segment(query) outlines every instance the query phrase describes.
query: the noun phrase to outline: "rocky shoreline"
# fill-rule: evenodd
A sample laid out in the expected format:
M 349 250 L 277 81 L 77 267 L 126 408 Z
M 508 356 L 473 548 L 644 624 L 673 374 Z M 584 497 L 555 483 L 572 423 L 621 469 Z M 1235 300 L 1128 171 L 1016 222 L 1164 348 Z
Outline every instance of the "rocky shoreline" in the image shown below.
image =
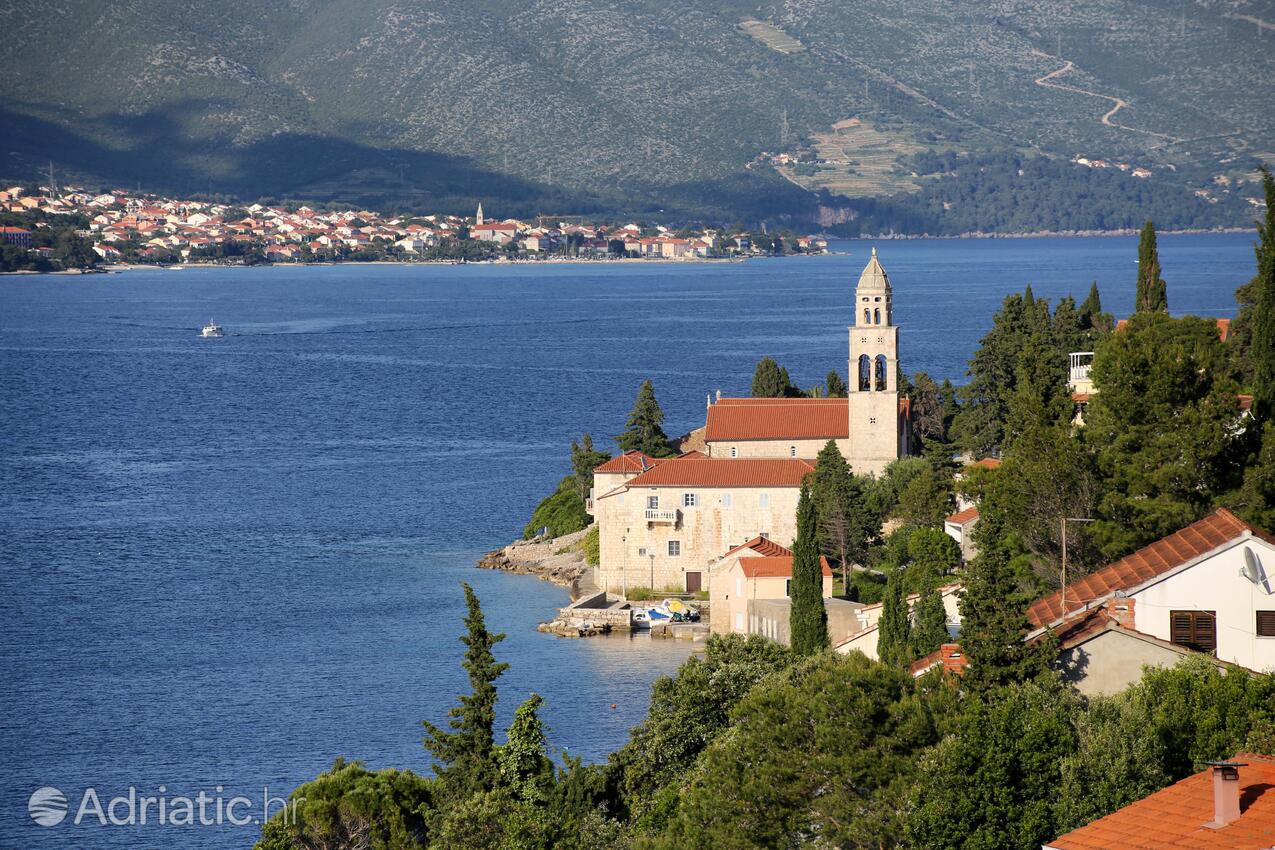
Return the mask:
M 498 570 L 521 575 L 535 576 L 543 580 L 569 589 L 574 599 L 578 593 L 580 580 L 589 568 L 586 562 L 581 542 L 588 529 L 557 538 L 515 541 L 506 547 L 486 553 L 477 563 L 477 568 Z

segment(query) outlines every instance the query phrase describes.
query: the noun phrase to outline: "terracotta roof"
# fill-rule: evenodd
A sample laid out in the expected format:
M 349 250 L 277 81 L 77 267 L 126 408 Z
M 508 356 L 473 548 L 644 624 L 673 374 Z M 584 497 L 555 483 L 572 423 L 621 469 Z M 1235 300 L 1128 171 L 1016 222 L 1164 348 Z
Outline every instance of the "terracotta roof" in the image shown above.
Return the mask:
M 609 473 L 639 473 L 655 465 L 657 460 L 637 450 L 630 450 L 612 458 L 595 468 L 594 472 Z
M 709 458 L 695 454 L 663 461 L 650 470 L 629 480 L 626 486 L 753 487 L 799 487 L 804 477 L 815 469 L 811 463 L 800 459 L 729 459 Z
M 1247 411 L 1251 409 L 1253 402 L 1253 396 L 1249 394 L 1239 394 L 1237 397 L 1237 405 L 1241 411 Z
M 734 402 L 713 404 L 708 410 L 705 439 L 710 442 L 727 440 L 842 439 L 849 437 L 849 409 L 847 399 L 764 399 L 752 404 Z
M 1001 463 L 1001 459 L 990 457 L 985 457 L 971 463 L 966 466 L 972 468 L 995 469 L 1000 467 Z
M 978 518 L 979 514 L 977 507 L 971 507 L 947 517 L 946 522 L 960 525 L 964 525 L 973 520 Z
M 1090 393 L 1082 393 L 1076 392 L 1071 395 L 1073 402 L 1080 404 L 1086 404 L 1090 401 L 1091 395 Z
M 1219 509 L 1212 514 L 1103 568 L 1067 586 L 1066 593 L 1069 611 L 1074 611 L 1117 590 L 1129 590 L 1187 563 L 1235 539 L 1247 531 L 1275 545 L 1275 537 L 1253 527 L 1225 509 Z M 1063 614 L 1060 590 L 1038 600 L 1029 607 L 1027 616 L 1033 626 L 1040 627 L 1057 621 Z
M 1239 768 L 1240 798 L 1240 817 L 1225 827 L 1215 829 L 1204 826 L 1214 818 L 1213 780 L 1211 768 L 1191 776 L 1098 820 L 1047 843 L 1044 847 L 1056 850 L 1107 850 L 1112 847 L 1133 850 L 1166 850 L 1173 848 L 1196 850 L 1261 850 L 1275 846 L 1275 759 L 1267 756 L 1240 752 L 1233 759 L 1246 765 Z
M 766 557 L 746 557 L 740 558 L 739 562 L 746 578 L 784 578 L 792 576 L 793 555 Z M 821 555 L 820 560 L 822 575 L 829 578 L 832 573 L 826 558 Z
M 728 550 L 723 557 L 727 557 L 741 550 L 749 549 L 764 557 L 790 556 L 793 554 L 791 550 L 764 537 L 758 536 L 745 543 Z
M 914 677 L 919 677 L 935 666 L 942 666 L 946 672 L 962 675 L 969 664 L 968 658 L 963 652 L 959 644 L 949 643 L 919 659 L 910 665 L 910 671 Z
M 787 405 L 794 404 L 815 405 L 820 404 L 844 407 L 848 404 L 846 398 L 762 398 L 744 397 L 723 397 L 715 401 L 713 405 L 726 405 L 730 406 L 743 405 L 749 406 L 766 405 Z

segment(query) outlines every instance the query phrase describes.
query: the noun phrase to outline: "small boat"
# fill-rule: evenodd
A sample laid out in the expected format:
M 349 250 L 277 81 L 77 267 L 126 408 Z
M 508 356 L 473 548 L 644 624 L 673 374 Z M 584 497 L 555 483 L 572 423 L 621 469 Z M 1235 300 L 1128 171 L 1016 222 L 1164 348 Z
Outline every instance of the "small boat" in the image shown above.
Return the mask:
M 210 322 L 202 328 L 201 335 L 202 338 L 221 338 L 225 336 L 223 328 L 210 319 Z

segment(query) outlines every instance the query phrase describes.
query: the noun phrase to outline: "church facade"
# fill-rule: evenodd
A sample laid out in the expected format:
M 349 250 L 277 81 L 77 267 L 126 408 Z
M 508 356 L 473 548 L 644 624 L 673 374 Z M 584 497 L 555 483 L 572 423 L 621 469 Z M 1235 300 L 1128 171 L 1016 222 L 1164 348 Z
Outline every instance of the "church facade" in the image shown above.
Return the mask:
M 813 469 L 818 452 L 833 439 L 855 473 L 881 475 L 890 462 L 910 452 L 910 408 L 898 389 L 898 328 L 894 323 L 891 283 L 874 250 L 854 293 L 854 324 L 848 328 L 848 398 L 710 398 L 703 434 L 703 450 L 659 460 L 633 451 L 612 459 L 595 470 L 593 496 L 589 508 L 599 526 L 600 547 L 599 583 L 611 592 L 624 593 L 635 587 L 690 591 L 708 589 L 708 568 L 729 550 L 757 536 L 789 548 L 796 534 L 796 509 L 802 481 Z

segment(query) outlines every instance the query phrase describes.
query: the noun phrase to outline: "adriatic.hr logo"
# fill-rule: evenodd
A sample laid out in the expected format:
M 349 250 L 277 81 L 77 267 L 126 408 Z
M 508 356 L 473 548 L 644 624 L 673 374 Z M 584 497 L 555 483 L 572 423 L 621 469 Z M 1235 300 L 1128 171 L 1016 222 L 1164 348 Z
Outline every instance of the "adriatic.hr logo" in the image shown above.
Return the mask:
M 67 814 L 67 801 L 65 795 L 57 788 L 45 786 L 38 789 L 32 793 L 28 801 L 28 812 L 35 823 L 43 827 L 52 827 L 60 824 Z
M 143 825 L 178 826 L 241 826 L 262 824 L 276 814 L 286 823 L 295 823 L 297 808 L 305 798 L 271 796 L 268 786 L 261 790 L 259 799 L 242 795 L 228 796 L 219 784 L 213 794 L 201 789 L 194 795 L 169 795 L 165 785 L 159 785 L 155 795 L 140 794 L 135 786 L 128 787 L 125 793 L 112 796 L 100 795 L 95 787 L 85 788 L 76 805 L 72 805 L 61 789 L 46 785 L 35 790 L 28 799 L 28 814 L 36 825 L 47 828 L 56 827 L 71 815 L 73 825 L 128 826 Z

